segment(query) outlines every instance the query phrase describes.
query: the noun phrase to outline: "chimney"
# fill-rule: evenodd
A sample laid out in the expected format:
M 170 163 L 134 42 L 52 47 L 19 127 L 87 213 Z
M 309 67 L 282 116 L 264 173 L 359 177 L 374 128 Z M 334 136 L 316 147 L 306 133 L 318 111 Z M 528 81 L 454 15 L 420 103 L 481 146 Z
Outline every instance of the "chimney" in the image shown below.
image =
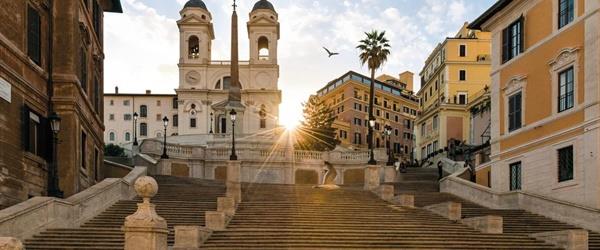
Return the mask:
M 151 90 L 146 90 L 146 94 L 148 95 L 151 94 Z
M 410 91 L 413 91 L 413 73 L 409 71 L 405 71 L 399 75 L 399 81 L 406 84 L 406 89 Z
M 115 94 L 119 94 L 119 90 L 118 86 L 115 86 Z

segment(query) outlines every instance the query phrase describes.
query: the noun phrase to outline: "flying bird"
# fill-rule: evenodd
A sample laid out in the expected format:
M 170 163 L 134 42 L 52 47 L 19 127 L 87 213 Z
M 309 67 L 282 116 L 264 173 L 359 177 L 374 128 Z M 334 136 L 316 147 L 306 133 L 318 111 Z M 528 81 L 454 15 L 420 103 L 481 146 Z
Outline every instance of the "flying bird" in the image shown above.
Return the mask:
M 326 53 L 327 52 L 329 56 L 330 57 L 337 55 L 339 55 L 339 53 L 333 52 L 332 52 L 325 47 L 322 48 L 325 49 Z

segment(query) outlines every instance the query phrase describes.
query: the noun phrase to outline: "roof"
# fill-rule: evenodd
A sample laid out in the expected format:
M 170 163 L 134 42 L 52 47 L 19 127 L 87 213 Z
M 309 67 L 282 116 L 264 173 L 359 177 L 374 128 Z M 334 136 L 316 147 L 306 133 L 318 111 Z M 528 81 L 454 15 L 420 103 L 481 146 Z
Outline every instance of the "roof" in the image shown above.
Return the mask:
M 511 3 L 512 3 L 513 0 L 499 0 L 487 10 L 470 24 L 467 28 L 477 30 L 482 30 L 481 26 L 492 17 L 497 13 L 502 10 Z
M 273 5 L 267 0 L 259 0 L 254 6 L 252 10 L 253 11 L 260 9 L 267 9 L 271 10 L 275 12 L 275 9 Z
M 317 91 L 317 94 L 321 95 L 325 95 L 330 91 L 340 86 L 348 81 L 352 80 L 363 84 L 370 85 L 370 77 L 357 73 L 353 71 L 350 71 L 335 80 L 329 82 L 326 86 Z M 418 102 L 418 98 L 410 91 L 406 89 L 403 89 L 388 83 L 380 81 L 376 79 L 375 82 L 375 90 L 390 93 L 397 96 L 414 102 Z
M 135 96 L 140 97 L 138 96 L 145 97 L 175 97 L 178 95 L 174 94 L 154 94 L 136 93 L 117 93 L 119 94 L 111 93 L 104 93 L 104 96 L 107 97 L 133 97 Z
M 207 10 L 208 10 L 205 4 L 202 0 L 189 0 L 184 6 L 184 8 L 192 7 L 201 8 Z

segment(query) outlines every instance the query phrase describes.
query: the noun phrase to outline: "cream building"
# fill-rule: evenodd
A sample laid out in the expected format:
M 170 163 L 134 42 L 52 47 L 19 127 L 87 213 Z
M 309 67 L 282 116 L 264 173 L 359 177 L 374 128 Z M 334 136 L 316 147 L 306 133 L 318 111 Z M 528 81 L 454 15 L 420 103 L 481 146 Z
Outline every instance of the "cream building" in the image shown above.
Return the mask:
M 426 158 L 433 153 L 446 147 L 451 139 L 468 142 L 470 133 L 470 118 L 469 103 L 490 84 L 491 44 L 490 33 L 467 29 L 467 23 L 464 24 L 454 37 L 447 38 L 435 48 L 426 61 L 423 69 L 420 74 L 421 78 L 421 88 L 417 94 L 420 100 L 420 114 L 415 122 L 416 150 L 416 159 L 420 160 Z
M 229 116 L 228 100 L 231 83 L 232 60 L 213 60 L 211 53 L 212 41 L 215 39 L 211 14 L 204 2 L 200 0 L 189 0 L 180 12 L 181 18 L 177 23 L 180 33 L 179 84 L 175 94 L 151 94 L 149 90 L 144 94 L 109 94 L 104 96 L 106 130 L 104 142 L 123 145 L 133 142 L 133 113 L 137 112 L 140 116 L 137 122 L 137 132 L 138 140 L 159 137 L 164 135 L 162 117 L 167 116 L 170 120 L 167 130 L 167 136 L 180 135 L 231 134 L 231 124 Z M 279 107 L 281 100 L 281 92 L 278 88 L 279 70 L 277 59 L 277 52 L 279 36 L 279 28 L 278 15 L 271 3 L 266 0 L 259 0 L 250 13 L 247 25 L 250 43 L 249 61 L 239 61 L 239 80 L 241 91 L 241 100 L 236 108 L 239 117 L 236 122 L 236 134 L 247 135 L 270 131 L 278 127 Z M 237 49 L 237 36 L 234 44 Z M 237 58 L 237 51 L 233 55 Z

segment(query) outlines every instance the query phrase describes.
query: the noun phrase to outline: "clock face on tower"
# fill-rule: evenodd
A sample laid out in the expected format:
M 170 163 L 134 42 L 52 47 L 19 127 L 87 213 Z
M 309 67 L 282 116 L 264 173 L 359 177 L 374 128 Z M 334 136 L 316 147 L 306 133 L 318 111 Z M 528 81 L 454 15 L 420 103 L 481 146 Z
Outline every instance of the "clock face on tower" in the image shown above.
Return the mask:
M 185 80 L 188 84 L 193 85 L 199 84 L 201 76 L 199 72 L 193 70 L 189 72 L 185 75 Z

